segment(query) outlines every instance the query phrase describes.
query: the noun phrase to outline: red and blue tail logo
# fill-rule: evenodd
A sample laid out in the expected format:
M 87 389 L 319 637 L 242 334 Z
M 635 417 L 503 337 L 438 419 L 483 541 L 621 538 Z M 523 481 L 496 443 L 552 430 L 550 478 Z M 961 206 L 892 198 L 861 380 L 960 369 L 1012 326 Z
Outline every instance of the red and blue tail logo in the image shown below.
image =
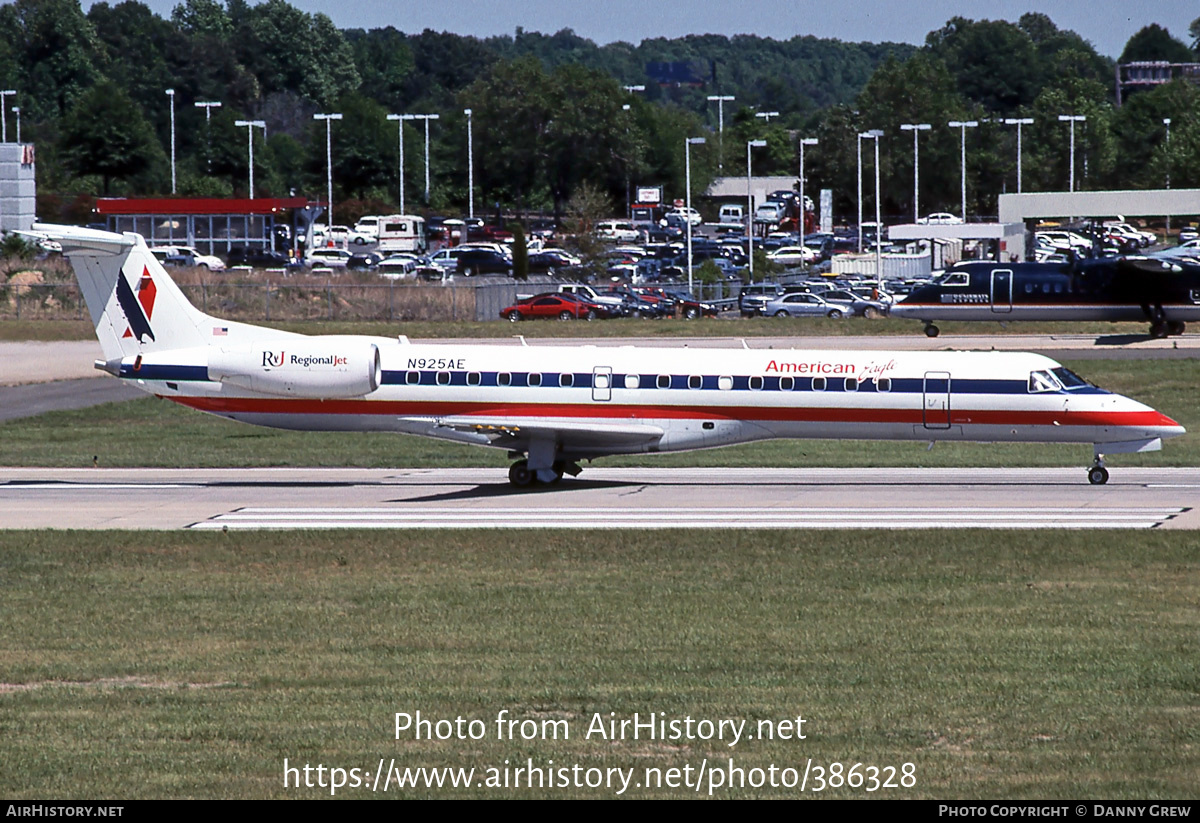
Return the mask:
M 152 341 L 156 339 L 150 324 L 157 290 L 148 270 L 145 266 L 139 282 L 136 297 L 123 272 L 118 274 L 116 292 L 118 301 L 130 324 L 121 338 L 135 338 L 143 344 L 147 337 Z

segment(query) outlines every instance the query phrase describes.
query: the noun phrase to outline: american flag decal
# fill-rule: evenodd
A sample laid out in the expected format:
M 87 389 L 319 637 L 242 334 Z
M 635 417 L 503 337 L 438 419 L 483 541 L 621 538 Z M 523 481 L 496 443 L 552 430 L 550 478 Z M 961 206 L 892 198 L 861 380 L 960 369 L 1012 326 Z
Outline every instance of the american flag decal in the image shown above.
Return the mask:
M 213 327 L 212 332 L 214 336 L 228 336 L 228 327 Z

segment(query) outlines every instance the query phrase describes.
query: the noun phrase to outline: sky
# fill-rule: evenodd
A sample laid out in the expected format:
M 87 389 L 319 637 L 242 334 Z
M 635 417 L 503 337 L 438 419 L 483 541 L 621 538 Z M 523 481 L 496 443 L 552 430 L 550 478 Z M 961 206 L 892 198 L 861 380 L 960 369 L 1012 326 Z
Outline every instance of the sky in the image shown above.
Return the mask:
M 511 35 L 517 27 L 551 34 L 567 27 L 601 45 L 619 40 L 634 43 L 653 37 L 675 38 L 689 34 L 753 34 L 782 40 L 805 34 L 848 41 L 923 43 L 927 33 L 940 27 L 951 18 L 1018 20 L 1028 10 L 1046 13 L 1060 29 L 1071 29 L 1091 42 L 1100 54 L 1116 58 L 1132 35 L 1145 26 L 1155 22 L 1189 45 L 1188 27 L 1200 14 L 1200 5 L 1193 0 L 1016 0 L 834 0 L 602 0 L 584 3 L 576 0 L 337 0 L 288 0 L 296 9 L 327 14 L 339 28 L 378 28 L 390 25 L 407 34 L 429 29 L 476 36 Z M 161 16 L 167 17 L 180 0 L 140 0 Z M 94 2 L 82 0 L 86 11 Z

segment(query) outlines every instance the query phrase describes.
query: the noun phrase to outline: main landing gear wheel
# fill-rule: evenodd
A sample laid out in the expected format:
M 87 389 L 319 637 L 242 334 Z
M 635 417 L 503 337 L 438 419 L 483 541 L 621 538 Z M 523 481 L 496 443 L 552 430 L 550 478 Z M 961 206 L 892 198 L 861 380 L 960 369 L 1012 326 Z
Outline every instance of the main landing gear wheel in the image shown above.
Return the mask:
M 509 480 L 512 485 L 518 487 L 527 487 L 533 482 L 535 474 L 529 469 L 527 460 L 520 460 L 511 465 L 509 471 Z
M 1164 322 L 1156 322 L 1151 325 L 1149 332 L 1150 336 L 1157 339 L 1164 338 L 1168 335 L 1168 325 Z
M 924 331 L 927 337 L 934 338 L 938 336 L 940 331 L 936 325 L 930 324 L 925 326 Z
M 1167 326 L 1167 334 L 1173 336 L 1178 336 L 1184 333 L 1186 325 L 1183 321 L 1168 321 Z

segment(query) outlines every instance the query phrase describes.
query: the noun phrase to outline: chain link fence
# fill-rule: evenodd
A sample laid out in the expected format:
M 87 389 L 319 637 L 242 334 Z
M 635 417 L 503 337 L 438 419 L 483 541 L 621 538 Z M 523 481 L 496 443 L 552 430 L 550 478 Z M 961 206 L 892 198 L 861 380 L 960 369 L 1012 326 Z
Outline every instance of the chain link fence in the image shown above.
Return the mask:
M 464 285 L 360 284 L 338 283 L 295 285 L 285 282 L 259 283 L 222 283 L 179 284 L 187 299 L 200 310 L 221 318 L 249 322 L 358 321 L 463 321 L 500 319 L 500 310 L 516 301 L 517 285 L 513 282 Z M 0 285 L 0 319 L 43 320 L 85 320 L 90 316 L 77 284 L 7 284 Z

